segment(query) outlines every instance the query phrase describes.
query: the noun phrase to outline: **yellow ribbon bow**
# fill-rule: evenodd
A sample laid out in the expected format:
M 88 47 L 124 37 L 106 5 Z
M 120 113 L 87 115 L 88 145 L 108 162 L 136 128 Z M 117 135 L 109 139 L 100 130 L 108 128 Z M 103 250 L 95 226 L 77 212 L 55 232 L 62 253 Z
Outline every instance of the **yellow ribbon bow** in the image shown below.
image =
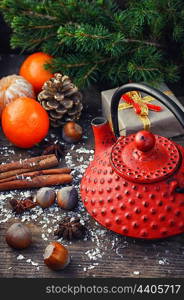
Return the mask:
M 136 91 L 132 91 L 127 93 L 127 95 L 133 100 L 134 104 L 137 104 L 140 108 L 140 114 L 137 114 L 137 115 L 142 123 L 145 130 L 149 130 L 151 125 L 151 124 L 150 120 L 148 116 L 149 112 L 149 108 L 148 108 L 147 104 L 152 101 L 155 100 L 153 97 L 149 96 L 142 97 L 140 93 Z M 118 109 L 118 110 L 122 110 L 135 107 L 133 106 L 135 105 L 128 103 L 120 103 Z M 169 89 L 168 91 L 165 91 L 164 94 L 168 95 L 172 95 L 172 93 Z

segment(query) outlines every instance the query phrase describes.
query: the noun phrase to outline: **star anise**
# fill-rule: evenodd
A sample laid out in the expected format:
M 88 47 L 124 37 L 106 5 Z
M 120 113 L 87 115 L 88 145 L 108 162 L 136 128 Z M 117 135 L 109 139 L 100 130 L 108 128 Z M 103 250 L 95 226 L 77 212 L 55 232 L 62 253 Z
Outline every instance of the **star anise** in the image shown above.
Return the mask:
M 66 217 L 59 223 L 59 227 L 58 228 L 54 233 L 54 235 L 58 236 L 58 238 L 59 238 L 63 237 L 64 239 L 71 240 L 74 238 L 81 238 L 83 235 L 85 230 L 85 226 L 80 223 L 80 219 L 79 217 L 75 217 L 69 218 L 71 217 Z
M 57 143 L 50 144 L 46 147 L 42 153 L 42 155 L 55 154 L 58 160 L 61 160 L 59 159 L 63 156 L 64 148 L 59 142 L 55 142 Z
M 33 197 L 31 196 L 25 199 L 20 200 L 14 199 L 14 198 L 9 201 L 9 202 L 13 209 L 13 211 L 19 214 L 25 211 L 35 207 L 37 204 L 33 201 Z

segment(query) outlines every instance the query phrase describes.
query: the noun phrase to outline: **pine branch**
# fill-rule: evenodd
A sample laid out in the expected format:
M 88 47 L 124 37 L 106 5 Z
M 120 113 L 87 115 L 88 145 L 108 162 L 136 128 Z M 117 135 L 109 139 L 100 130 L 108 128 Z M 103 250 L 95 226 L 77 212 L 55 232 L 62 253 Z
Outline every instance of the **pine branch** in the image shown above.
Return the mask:
M 122 52 L 124 47 L 122 43 L 136 43 L 161 47 L 158 43 L 140 40 L 125 38 L 122 33 L 110 33 L 107 29 L 100 25 L 93 26 L 86 24 L 79 24 L 81 25 L 74 24 L 70 25 L 66 24 L 65 26 L 61 26 L 58 31 L 58 37 L 62 45 L 64 42 L 67 46 L 72 48 L 74 43 L 77 51 L 85 52 L 92 51 L 96 51 L 100 49 L 106 53 L 116 56 Z M 114 51 L 114 47 L 118 47 L 116 49 L 117 55 Z
M 54 59 L 52 64 L 48 66 L 55 72 L 57 72 L 59 67 L 66 69 L 83 67 L 84 66 L 88 66 L 93 64 L 98 65 L 105 64 L 110 61 L 112 61 L 113 58 L 109 58 L 109 57 L 102 59 L 99 56 L 95 57 L 96 59 L 89 57 L 87 57 L 86 55 L 85 60 L 83 56 L 76 55 L 78 56 L 70 55 L 69 56 L 60 58 Z
M 111 0 L 43 0 L 0 0 L 0 12 L 2 12 L 6 21 L 10 24 L 12 31 L 11 46 L 14 48 L 19 48 L 23 50 L 42 51 L 54 56 L 53 64 L 48 66 L 53 72 L 57 71 L 70 75 L 80 86 L 101 80 L 105 80 L 111 82 L 113 86 L 121 84 L 130 80 L 135 81 L 143 81 L 178 80 L 178 75 L 181 71 L 182 67 L 179 62 L 184 52 L 184 2 L 181 0 L 126 0 L 126 6 L 120 10 L 115 1 Z M 177 49 L 176 54 L 172 57 L 170 49 Z
M 24 11 L 22 12 L 24 16 L 34 17 L 41 18 L 45 20 L 45 19 L 53 21 L 56 21 L 57 19 L 58 18 L 48 15 L 46 15 L 34 12 L 35 11 Z
M 129 43 L 137 43 L 146 45 L 150 46 L 154 46 L 160 48 L 158 47 L 162 47 L 164 46 L 159 43 L 150 41 L 140 40 L 133 39 L 129 38 L 125 39 L 124 38 L 124 42 Z
M 39 39 L 31 40 L 29 41 L 35 45 L 36 43 L 37 45 L 43 42 L 43 41 L 47 41 L 46 40 L 51 38 L 51 37 L 55 36 L 55 34 L 51 34 L 46 37 L 41 38 Z

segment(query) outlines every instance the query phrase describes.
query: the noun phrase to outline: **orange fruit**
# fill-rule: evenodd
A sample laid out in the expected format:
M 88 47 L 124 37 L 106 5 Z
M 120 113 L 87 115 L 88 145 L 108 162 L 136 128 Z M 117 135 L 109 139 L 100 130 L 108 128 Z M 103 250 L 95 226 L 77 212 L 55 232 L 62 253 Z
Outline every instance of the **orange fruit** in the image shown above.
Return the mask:
M 14 74 L 1 78 L 0 81 L 0 116 L 1 116 L 3 108 L 8 104 L 16 99 L 16 98 L 24 96 L 27 97 L 34 98 L 35 96 L 34 91 L 32 86 L 26 79 L 21 76 L 19 76 Z
M 15 100 L 6 106 L 2 114 L 2 128 L 4 133 L 8 140 L 18 147 L 25 148 L 29 148 L 40 142 L 47 134 L 49 129 L 49 118 L 47 113 L 43 107 L 35 100 L 31 98 L 25 97 L 20 97 Z
M 33 86 L 36 93 L 40 92 L 44 83 L 52 77 L 55 76 L 47 70 L 45 69 L 44 65 L 48 63 L 51 63 L 52 59 L 53 58 L 49 55 L 45 53 L 41 52 L 37 52 L 28 56 L 22 64 L 19 71 L 19 74 L 29 81 Z

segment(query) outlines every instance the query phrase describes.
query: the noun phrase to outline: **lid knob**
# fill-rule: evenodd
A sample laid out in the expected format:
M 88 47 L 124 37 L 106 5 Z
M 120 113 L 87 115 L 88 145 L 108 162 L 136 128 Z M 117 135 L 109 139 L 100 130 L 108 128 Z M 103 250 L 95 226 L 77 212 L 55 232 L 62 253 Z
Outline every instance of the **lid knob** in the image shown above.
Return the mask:
M 155 143 L 155 137 L 151 132 L 144 130 L 140 131 L 135 135 L 135 140 L 136 148 L 141 151 L 144 152 L 146 152 L 150 150 L 154 147 Z

